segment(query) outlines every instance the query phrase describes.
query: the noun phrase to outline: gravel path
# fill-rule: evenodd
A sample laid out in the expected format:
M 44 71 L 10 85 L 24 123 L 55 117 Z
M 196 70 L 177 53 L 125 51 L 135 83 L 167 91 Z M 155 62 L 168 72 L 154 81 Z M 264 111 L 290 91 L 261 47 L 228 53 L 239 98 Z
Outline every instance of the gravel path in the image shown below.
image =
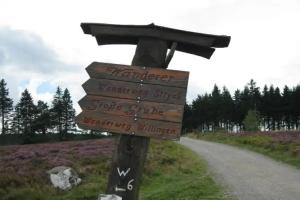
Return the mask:
M 253 152 L 222 144 L 198 140 L 182 137 L 179 143 L 189 148 L 206 159 L 208 163 L 210 171 L 213 173 L 217 181 L 224 185 L 233 196 L 241 200 L 300 200 L 300 170 L 276 161 L 264 156 Z

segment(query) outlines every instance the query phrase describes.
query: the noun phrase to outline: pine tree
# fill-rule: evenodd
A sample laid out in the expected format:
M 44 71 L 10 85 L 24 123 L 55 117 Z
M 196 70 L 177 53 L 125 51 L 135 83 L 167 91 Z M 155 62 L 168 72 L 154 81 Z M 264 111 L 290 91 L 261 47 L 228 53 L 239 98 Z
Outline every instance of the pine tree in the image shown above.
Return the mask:
M 38 101 L 36 108 L 36 116 L 33 123 L 34 129 L 33 127 L 34 131 L 42 132 L 40 133 L 46 134 L 48 128 L 50 128 L 51 124 L 50 117 L 50 113 L 49 109 L 48 104 L 42 101 Z
M 292 92 L 289 88 L 288 86 L 285 86 L 283 91 L 282 98 L 282 111 L 284 123 L 286 129 L 289 130 L 291 129 L 292 125 Z
M 203 101 L 202 100 L 202 96 L 200 95 L 198 95 L 196 99 L 192 101 L 191 111 L 192 117 L 190 118 L 194 121 L 194 125 L 196 125 L 192 128 L 197 128 L 202 125 L 201 130 L 203 130 L 203 128 L 204 120 L 203 122 L 202 117 L 204 114 L 207 119 L 207 117 L 206 113 L 204 113 L 202 109 L 202 105 Z M 185 112 L 189 113 L 189 108 L 187 107 L 186 106 Z
M 55 126 L 59 134 L 62 134 L 62 130 L 63 122 L 62 117 L 63 119 L 63 104 L 62 95 L 62 91 L 60 87 L 57 87 L 56 94 L 55 92 L 54 98 L 52 102 L 51 115 L 51 124 Z
M 297 131 L 300 127 L 300 100 L 299 102 L 300 96 L 300 85 L 298 85 L 293 89 L 292 96 L 292 120 L 295 128 Z
M 274 114 L 274 111 L 273 100 L 275 96 L 275 90 L 273 85 L 271 85 L 269 89 L 268 108 L 269 106 L 269 118 L 271 119 L 270 128 L 271 130 L 275 130 L 276 126 Z
M 271 120 L 270 113 L 270 100 L 269 89 L 267 85 L 265 85 L 262 94 L 261 103 L 260 112 L 262 116 L 262 121 L 264 129 L 265 130 L 269 130 L 271 125 L 270 124 Z
M 243 113 L 241 111 L 242 104 L 241 95 L 241 91 L 238 89 L 237 89 L 234 94 L 234 102 L 233 119 L 234 124 L 235 122 L 235 127 L 236 125 L 238 132 L 241 129 L 242 125 L 243 117 Z
M 214 124 L 213 125 L 213 130 L 219 128 L 221 119 L 221 101 L 222 99 L 220 91 L 217 85 L 214 85 L 213 92 L 212 90 L 211 98 L 212 112 Z
M 275 122 L 275 128 L 276 130 L 280 130 L 282 126 L 283 113 L 282 110 L 282 98 L 280 90 L 278 87 L 276 87 L 274 93 L 274 95 L 272 99 L 272 105 L 273 109 L 272 114 L 273 112 L 273 118 Z
M 75 127 L 75 110 L 73 107 L 71 97 L 69 92 L 68 89 L 65 89 L 62 97 L 62 101 L 63 111 L 62 116 L 63 132 L 65 136 L 71 129 Z
M 191 132 L 193 128 L 193 120 L 192 111 L 192 107 L 186 103 L 185 103 L 184 107 L 183 122 L 182 128 L 184 133 L 189 132 Z
M 256 110 L 249 110 L 244 120 L 243 119 L 244 128 L 245 126 L 245 131 L 258 131 L 259 129 L 259 116 Z
M 250 109 L 255 110 L 259 108 L 261 103 L 261 95 L 259 89 L 260 88 L 256 86 L 256 83 L 252 78 L 248 84 L 249 90 L 249 103 Z
M 222 103 L 221 110 L 222 122 L 224 126 L 225 130 L 229 131 L 230 129 L 231 131 L 233 118 L 234 103 L 230 93 L 226 87 L 224 85 L 223 90 L 221 95 L 222 97 Z
M 20 107 L 19 104 L 17 104 L 14 109 L 14 111 L 12 115 L 13 119 L 12 117 L 12 133 L 19 134 L 23 133 L 22 132 L 21 117 Z
M 206 94 L 202 96 L 198 95 L 197 99 L 192 102 L 192 114 L 193 128 L 197 128 L 201 130 L 202 131 L 209 131 L 211 126 L 213 125 L 213 111 L 211 103 L 211 95 Z
M 21 98 L 19 102 L 16 106 L 15 115 L 15 119 L 13 120 L 18 122 L 17 125 L 18 129 L 20 129 L 21 133 L 25 134 L 26 135 L 32 135 L 33 133 L 33 122 L 36 112 L 36 107 L 33 102 L 33 100 L 30 94 L 26 88 L 22 94 L 21 93 Z
M 1 119 L 2 129 L 1 133 L 4 134 L 6 133 L 8 120 L 9 113 L 12 111 L 13 107 L 13 103 L 12 99 L 8 97 L 9 93 L 8 89 L 6 87 L 6 83 L 4 79 L 1 79 L 0 84 L 0 115 Z
M 249 87 L 247 85 L 243 88 L 245 89 L 241 92 L 241 102 L 240 111 L 241 119 L 245 119 L 246 116 L 248 112 L 251 108 L 250 93 Z

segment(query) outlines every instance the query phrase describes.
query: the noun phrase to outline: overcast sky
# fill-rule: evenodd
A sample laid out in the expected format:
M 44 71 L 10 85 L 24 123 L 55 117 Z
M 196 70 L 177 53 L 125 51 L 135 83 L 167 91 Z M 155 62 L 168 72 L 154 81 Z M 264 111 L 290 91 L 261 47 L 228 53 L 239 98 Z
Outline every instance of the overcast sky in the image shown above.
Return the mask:
M 130 64 L 135 50 L 135 46 L 123 45 L 97 46 L 96 40 L 92 36 L 83 34 L 79 23 L 84 22 L 125 24 L 135 24 L 142 25 L 152 23 L 163 26 L 203 33 L 232 36 L 229 48 L 217 49 L 210 60 L 192 55 L 176 52 L 169 66 L 170 69 L 190 71 L 190 76 L 187 99 L 191 102 L 196 95 L 211 91 L 215 82 L 220 88 L 224 85 L 232 92 L 238 88 L 242 89 L 250 79 L 254 79 L 261 88 L 265 84 L 273 84 L 282 88 L 285 85 L 294 86 L 300 83 L 300 28 L 299 24 L 300 14 L 300 1 L 294 0 L 233 0 L 157 1 L 153 0 L 149 1 L 129 1 L 97 0 L 93 1 L 31 0 L 22 1 L 18 0 L 0 0 L 0 78 L 4 78 L 8 84 L 11 96 L 18 102 L 21 93 L 26 87 L 31 92 L 35 100 L 51 101 L 56 87 L 69 88 L 73 97 L 74 105 L 78 109 L 77 101 L 84 96 L 84 92 L 80 85 L 89 78 L 84 68 L 94 61 L 124 64 Z

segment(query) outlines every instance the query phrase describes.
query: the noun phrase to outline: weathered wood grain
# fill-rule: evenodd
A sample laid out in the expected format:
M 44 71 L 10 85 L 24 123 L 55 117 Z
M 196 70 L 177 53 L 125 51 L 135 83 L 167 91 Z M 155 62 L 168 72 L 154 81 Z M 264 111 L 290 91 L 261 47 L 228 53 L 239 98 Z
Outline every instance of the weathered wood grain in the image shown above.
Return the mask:
M 156 102 L 184 105 L 185 101 L 186 93 L 186 88 L 181 88 L 164 86 L 158 85 L 146 84 L 142 84 L 129 82 L 112 80 L 102 79 L 96 79 L 92 78 L 83 84 L 83 87 L 87 94 L 92 95 L 97 95 L 109 97 L 122 98 L 128 99 L 149 101 Z
M 161 121 L 145 119 L 138 119 L 133 117 L 119 116 L 112 115 L 103 113 L 97 113 L 89 111 L 84 111 L 76 117 L 76 121 L 79 127 L 85 129 L 97 130 L 104 131 L 113 132 L 123 134 L 129 134 L 133 135 L 150 137 L 162 139 L 175 139 L 179 138 L 181 130 L 181 123 L 177 123 L 171 122 Z
M 124 65 L 106 63 L 96 62 L 92 62 L 86 69 L 91 78 L 102 79 L 106 79 L 126 81 L 132 82 L 145 83 L 155 84 L 169 86 L 179 87 L 186 88 L 188 83 L 189 72 L 184 71 L 170 70 L 163 69 L 157 68 L 143 67 Z
M 79 101 L 80 107 L 84 110 L 89 111 L 95 113 L 104 113 L 119 116 L 124 116 L 140 118 L 147 119 L 159 120 L 175 122 L 181 122 L 183 113 L 184 105 L 180 105 L 161 103 L 143 101 L 139 101 L 126 99 L 121 99 L 108 97 L 88 95 Z

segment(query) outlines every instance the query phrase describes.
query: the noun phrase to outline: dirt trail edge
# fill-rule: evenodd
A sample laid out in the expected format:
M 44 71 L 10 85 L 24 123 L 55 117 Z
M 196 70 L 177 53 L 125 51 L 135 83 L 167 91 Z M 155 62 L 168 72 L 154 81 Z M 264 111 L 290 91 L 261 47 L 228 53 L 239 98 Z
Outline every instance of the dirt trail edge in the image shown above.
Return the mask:
M 227 145 L 182 137 L 179 143 L 189 148 L 206 159 L 210 170 L 213 174 L 217 181 L 226 186 L 231 194 L 238 199 L 243 200 L 300 200 L 300 170 L 297 169 L 285 164 L 278 162 L 259 154 Z

